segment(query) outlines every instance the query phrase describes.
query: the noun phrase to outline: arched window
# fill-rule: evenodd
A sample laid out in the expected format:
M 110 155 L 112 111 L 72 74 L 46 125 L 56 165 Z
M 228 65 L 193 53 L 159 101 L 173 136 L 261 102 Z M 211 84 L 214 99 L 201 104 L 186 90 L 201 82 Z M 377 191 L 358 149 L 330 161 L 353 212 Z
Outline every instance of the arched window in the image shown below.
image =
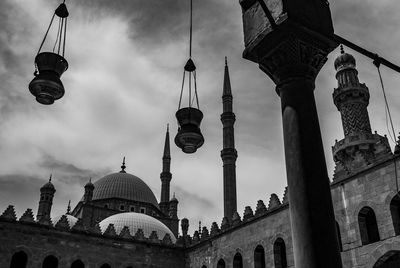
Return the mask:
M 338 244 L 340 252 L 344 251 L 343 250 L 341 238 L 341 235 L 339 226 L 338 222 L 335 221 L 336 230 L 337 234 Z
M 399 194 L 400 194 L 399 192 L 391 201 L 390 205 L 390 209 L 392 218 L 393 225 L 394 227 L 395 235 L 400 235 L 400 198 Z
M 85 268 L 85 267 L 84 263 L 80 260 L 78 260 L 80 259 L 76 260 L 71 264 L 71 268 Z
M 208 267 L 204 265 L 200 268 L 206 268 Z
M 359 226 L 361 239 L 363 245 L 369 244 L 380 240 L 378 228 L 375 214 L 371 207 L 363 207 L 360 211 L 358 215 Z
M 273 249 L 274 257 L 274 262 L 275 268 L 286 268 L 287 266 L 286 249 L 284 240 L 281 238 L 277 238 L 275 242 L 274 243 Z
M 243 268 L 243 262 L 242 257 L 240 253 L 236 253 L 233 260 L 233 268 Z
M 225 265 L 225 261 L 222 259 L 220 259 L 217 264 L 217 268 L 225 268 L 226 266 Z
M 28 258 L 27 254 L 23 251 L 20 251 L 13 254 L 10 265 L 10 268 L 26 268 L 27 263 L 28 259 Z
M 257 268 L 265 268 L 265 259 L 264 248 L 260 245 L 258 245 L 255 250 L 254 253 L 254 267 Z
M 110 268 L 112 267 L 108 264 L 106 263 L 102 265 L 101 264 L 100 268 Z
M 55 256 L 51 255 L 50 255 L 46 257 L 43 262 L 42 267 L 43 268 L 58 268 L 58 260 Z

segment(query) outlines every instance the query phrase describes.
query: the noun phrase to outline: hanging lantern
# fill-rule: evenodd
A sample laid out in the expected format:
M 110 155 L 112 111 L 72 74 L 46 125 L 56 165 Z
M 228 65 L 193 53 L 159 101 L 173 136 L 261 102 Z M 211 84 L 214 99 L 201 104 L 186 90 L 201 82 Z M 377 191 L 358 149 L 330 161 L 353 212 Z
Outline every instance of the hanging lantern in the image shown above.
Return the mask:
M 176 112 L 176 116 L 178 123 L 178 132 L 174 140 L 176 145 L 185 153 L 193 153 L 204 144 L 204 138 L 200 129 L 201 120 L 203 119 L 203 113 L 200 111 L 197 91 L 196 74 L 196 66 L 191 58 L 192 44 L 192 0 L 191 0 L 190 11 L 190 42 L 189 59 L 184 68 L 181 92 L 180 97 L 178 111 Z M 186 73 L 188 73 L 188 107 L 181 108 L 182 99 L 185 83 Z M 194 95 L 192 98 L 192 86 L 194 86 Z M 196 107 L 192 106 L 196 104 Z
M 69 14 L 65 3 L 61 3 L 54 13 L 49 26 L 35 58 L 35 73 L 34 71 L 35 78 L 30 82 L 29 87 L 30 92 L 35 96 L 37 101 L 42 104 L 47 105 L 53 104 L 55 100 L 59 99 L 64 96 L 65 91 L 64 87 L 60 79 L 61 75 L 68 69 L 68 63 L 64 57 L 65 51 L 66 32 L 67 22 L 67 18 Z M 59 19 L 59 24 L 56 38 L 52 52 L 40 52 L 45 42 L 50 29 L 56 15 Z

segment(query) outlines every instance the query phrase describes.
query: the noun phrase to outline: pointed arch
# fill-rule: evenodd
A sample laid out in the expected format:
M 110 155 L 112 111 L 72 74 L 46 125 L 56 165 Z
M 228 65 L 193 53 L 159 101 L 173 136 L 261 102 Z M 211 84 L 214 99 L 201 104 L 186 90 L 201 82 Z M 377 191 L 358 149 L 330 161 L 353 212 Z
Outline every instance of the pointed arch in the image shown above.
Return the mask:
M 339 249 L 341 253 L 343 250 L 342 242 L 341 237 L 340 229 L 339 225 L 337 221 L 335 221 L 336 230 L 338 243 Z
M 392 199 L 390 203 L 390 209 L 395 235 L 400 235 L 400 195 L 399 195 L 400 193 L 397 193 Z
M 265 268 L 265 255 L 264 248 L 260 245 L 259 245 L 255 248 L 254 253 L 254 268 Z
M 234 255 L 233 264 L 233 268 L 243 268 L 243 261 L 242 256 L 239 252 Z
M 379 232 L 378 228 L 375 214 L 372 208 L 365 206 L 360 211 L 358 215 L 358 219 L 360 235 L 362 244 L 364 245 L 376 242 L 380 240 Z
M 58 268 L 58 259 L 53 255 L 48 255 L 44 260 L 43 259 L 42 268 Z
M 208 268 L 206 267 L 208 266 L 204 265 L 200 268 Z
M 217 264 L 217 268 L 225 268 L 226 266 L 225 261 L 222 259 L 220 259 Z
M 83 262 L 79 259 L 77 260 L 76 260 L 71 264 L 71 268 L 85 268 L 85 266 Z
M 111 266 L 107 263 L 105 263 L 101 265 L 100 268 L 111 268 Z
M 19 251 L 13 254 L 11 259 L 10 268 L 26 268 L 28 260 L 28 255 L 23 251 Z
M 284 240 L 281 238 L 277 238 L 273 245 L 274 261 L 275 268 L 285 268 L 287 267 L 287 263 L 286 248 Z

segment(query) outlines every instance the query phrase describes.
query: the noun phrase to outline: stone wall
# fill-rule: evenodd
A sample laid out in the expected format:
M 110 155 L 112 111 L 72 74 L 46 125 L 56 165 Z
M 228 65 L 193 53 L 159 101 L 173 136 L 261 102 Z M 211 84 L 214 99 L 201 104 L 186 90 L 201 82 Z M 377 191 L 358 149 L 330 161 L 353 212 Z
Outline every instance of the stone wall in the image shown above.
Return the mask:
M 376 166 L 372 166 L 368 169 L 355 175 L 334 183 L 332 186 L 332 196 L 334 207 L 336 220 L 339 226 L 343 248 L 342 257 L 344 267 L 363 267 L 367 268 L 372 267 L 379 258 L 392 249 L 400 250 L 400 237 L 395 235 L 391 212 L 390 211 L 390 202 L 397 192 L 394 168 L 394 160 L 391 159 Z M 376 216 L 377 223 L 380 239 L 380 241 L 366 245 L 362 245 L 358 216 L 360 210 L 366 206 L 372 208 Z M 400 174 L 400 161 L 397 157 L 396 163 L 397 169 L 397 173 Z
M 271 210 L 261 217 L 255 217 L 246 222 L 243 222 L 213 237 L 213 236 L 197 244 L 190 246 L 187 252 L 187 262 L 186 267 L 200 268 L 204 265 L 209 268 L 217 266 L 218 261 L 222 258 L 225 262 L 227 268 L 233 267 L 233 259 L 235 254 L 239 252 L 242 256 L 243 260 L 243 267 L 254 267 L 254 250 L 259 245 L 263 246 L 265 253 L 265 261 L 266 267 L 275 267 L 274 262 L 273 245 L 277 238 L 281 238 L 285 241 L 288 267 L 293 267 L 294 264 L 290 231 L 289 209 L 287 205 L 283 205 L 275 210 Z
M 44 258 L 49 255 L 54 255 L 59 261 L 59 268 L 70 268 L 72 262 L 79 259 L 84 263 L 86 268 L 99 268 L 102 264 L 107 263 L 113 268 L 125 268 L 129 266 L 136 267 L 161 268 L 184 268 L 184 253 L 182 248 L 174 245 L 165 245 L 160 242 L 153 243 L 137 241 L 130 239 L 124 239 L 117 237 L 106 237 L 102 235 L 87 234 L 68 231 L 62 231 L 50 226 L 46 226 L 35 223 L 11 222 L 0 220 L 0 267 L 4 268 L 9 267 L 12 255 L 22 249 L 28 256 L 28 264 L 27 268 L 41 268 Z

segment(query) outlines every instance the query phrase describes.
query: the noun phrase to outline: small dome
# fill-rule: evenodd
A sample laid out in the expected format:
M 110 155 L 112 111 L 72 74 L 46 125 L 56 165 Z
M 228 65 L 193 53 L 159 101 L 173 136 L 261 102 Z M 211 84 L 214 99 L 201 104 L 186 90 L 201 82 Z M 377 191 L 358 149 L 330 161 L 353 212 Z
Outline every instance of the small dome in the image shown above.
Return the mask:
M 338 71 L 349 68 L 355 68 L 356 66 L 356 62 L 354 57 L 350 54 L 344 52 L 343 47 L 341 47 L 341 55 L 337 57 L 334 63 L 335 70 Z
M 53 184 L 52 185 L 51 181 L 48 182 L 41 187 L 41 189 L 50 189 L 55 190 L 55 188 Z
M 70 229 L 71 228 L 75 225 L 78 220 L 79 219 L 73 216 L 68 214 L 64 214 L 67 218 Z M 56 225 L 63 215 L 58 215 L 60 216 L 57 216 L 53 219 L 52 220 L 53 224 Z
M 124 226 L 128 226 L 131 236 L 135 235 L 138 229 L 142 229 L 145 237 L 149 237 L 152 231 L 156 231 L 159 239 L 163 239 L 167 232 L 171 237 L 172 242 L 175 243 L 176 239 L 174 235 L 168 227 L 158 220 L 152 217 L 145 214 L 132 212 L 126 212 L 113 215 L 105 219 L 99 223 L 102 232 L 104 233 L 107 228 L 109 224 L 113 224 L 116 232 L 118 234 L 120 233 Z
M 93 197 L 92 200 L 98 200 L 112 198 L 118 198 L 142 202 L 153 204 L 156 207 L 158 207 L 158 203 L 156 198 L 153 192 L 145 182 L 139 178 L 131 174 L 123 172 L 108 174 L 94 183 Z

